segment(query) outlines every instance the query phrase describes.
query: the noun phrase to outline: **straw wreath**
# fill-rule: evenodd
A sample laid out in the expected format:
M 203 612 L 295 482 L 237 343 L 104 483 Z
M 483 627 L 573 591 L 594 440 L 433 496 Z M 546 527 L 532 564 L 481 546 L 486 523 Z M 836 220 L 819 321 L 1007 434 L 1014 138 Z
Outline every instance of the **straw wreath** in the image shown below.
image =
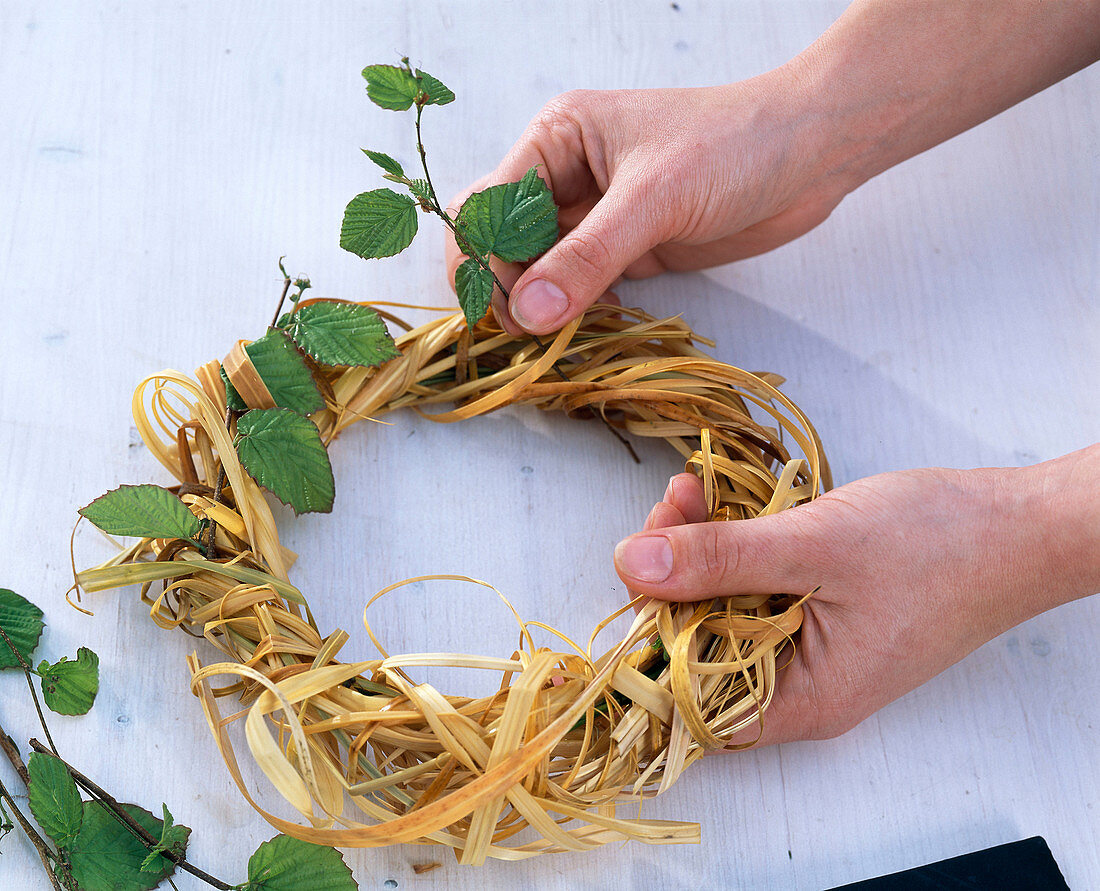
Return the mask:
M 408 843 L 448 846 L 466 864 L 590 848 L 624 839 L 656 844 L 699 842 L 699 824 L 619 817 L 615 807 L 666 791 L 689 765 L 763 717 L 775 689 L 776 676 L 797 640 L 806 591 L 730 597 L 695 603 L 643 602 L 625 638 L 604 653 L 593 653 L 595 636 L 629 606 L 600 623 L 584 646 L 552 628 L 519 618 L 519 648 L 499 658 L 454 653 L 388 654 L 367 623 L 379 657 L 350 663 L 337 660 L 348 633 L 317 629 L 305 598 L 288 580 L 294 555 L 281 546 L 272 513 L 259 487 L 237 461 L 218 361 L 198 368 L 195 379 L 169 370 L 143 380 L 132 399 L 137 428 L 151 451 L 180 483 L 174 490 L 196 515 L 217 523 L 214 555 L 179 540 L 144 539 L 76 578 L 87 593 L 137 583 L 157 625 L 199 634 L 224 653 L 227 661 L 206 665 L 190 655 L 191 689 L 200 700 L 218 748 L 242 794 L 276 829 L 312 842 L 353 848 Z M 463 421 L 507 405 L 531 405 L 580 417 L 598 415 L 628 435 L 665 439 L 703 481 L 712 519 L 733 520 L 771 514 L 811 500 L 831 485 L 819 438 L 803 413 L 777 389 L 778 377 L 743 371 L 707 356 L 695 344 L 710 344 L 677 318 L 657 319 L 636 310 L 599 307 L 562 329 L 545 350 L 484 320 L 469 332 L 462 314 L 448 314 L 412 330 L 377 304 L 370 304 L 406 331 L 395 340 L 401 355 L 378 368 L 320 367 L 326 409 L 312 416 L 326 444 L 353 422 L 409 407 L 439 422 Z M 240 720 L 251 754 L 280 794 L 307 822 L 286 820 L 255 802 L 241 775 L 229 726 Z M 500 674 L 499 690 L 484 699 L 449 695 L 412 677 L 422 666 L 461 666 Z M 536 646 L 531 631 L 535 625 L 560 639 L 559 650 Z M 219 701 L 237 697 L 243 706 L 224 715 Z

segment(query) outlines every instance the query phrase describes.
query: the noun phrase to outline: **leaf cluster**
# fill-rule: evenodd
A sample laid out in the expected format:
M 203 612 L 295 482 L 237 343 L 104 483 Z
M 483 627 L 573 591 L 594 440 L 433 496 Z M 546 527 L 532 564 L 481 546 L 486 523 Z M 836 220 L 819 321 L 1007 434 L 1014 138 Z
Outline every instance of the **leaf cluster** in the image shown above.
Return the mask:
M 58 885 L 77 891 L 148 891 L 172 875 L 179 863 L 216 887 L 231 887 L 236 891 L 295 891 L 304 887 L 321 891 L 353 891 L 358 887 L 339 851 L 281 835 L 261 844 L 249 860 L 246 881 L 232 887 L 188 865 L 184 859 L 192 829 L 176 822 L 165 804 L 160 819 L 136 804 L 119 803 L 76 773 L 58 755 L 36 749 L 26 763 L 27 800 L 32 817 L 54 847 L 39 839 Z M 37 606 L 9 589 L 0 589 L 0 668 L 22 667 L 27 674 L 39 674 L 46 705 L 55 712 L 68 715 L 84 714 L 90 709 L 99 687 L 98 656 L 88 648 L 80 647 L 75 660 L 41 661 L 37 670 L 28 668 L 44 627 L 43 613 Z M 13 828 L 11 818 L 0 802 L 0 839 Z M 83 798 L 78 781 L 93 793 L 91 801 Z
M 315 300 L 299 304 L 299 299 L 309 284 L 307 279 L 297 279 L 292 311 L 282 314 L 261 338 L 244 346 L 244 351 L 276 407 L 252 408 L 235 387 L 223 366 L 220 370 L 228 408 L 236 422 L 235 446 L 240 463 L 256 482 L 299 513 L 331 511 L 335 497 L 335 481 L 325 445 L 309 415 L 326 407 L 318 365 L 375 367 L 400 354 L 380 315 L 368 306 L 331 300 Z M 183 540 L 202 550 L 203 522 L 172 491 L 152 484 L 119 486 L 79 510 L 80 514 L 104 531 L 114 535 Z
M 425 71 L 410 68 L 407 57 L 400 66 L 370 65 L 363 70 L 369 99 L 384 109 L 402 111 L 415 107 L 417 148 L 423 168 L 423 180 L 409 177 L 401 163 L 386 153 L 366 148 L 363 153 L 382 170 L 384 179 L 406 186 L 409 196 L 385 187 L 362 193 L 351 200 L 345 209 L 340 238 L 341 247 L 365 259 L 393 256 L 410 245 L 418 230 L 416 209 L 439 216 L 450 229 L 460 250 L 468 257 L 456 270 L 454 285 L 470 329 L 487 314 L 496 287 L 506 294 L 490 265 L 493 258 L 508 262 L 524 262 L 537 256 L 553 245 L 558 235 L 557 207 L 547 186 L 532 167 L 521 181 L 495 185 L 469 196 L 455 216 L 442 208 L 428 173 L 425 150 L 421 137 L 421 116 L 425 106 L 449 104 L 455 97 L 452 91 Z
M 98 690 L 99 676 L 99 660 L 97 654 L 84 647 L 79 648 L 76 659 L 71 661 L 64 656 L 54 665 L 43 659 L 36 669 L 30 667 L 33 653 L 37 646 L 45 625 L 42 612 L 36 605 L 10 589 L 0 588 L 0 628 L 7 640 L 0 639 L 0 669 L 22 668 L 30 675 L 38 675 L 46 706 L 58 714 L 71 715 L 83 715 L 92 707 Z

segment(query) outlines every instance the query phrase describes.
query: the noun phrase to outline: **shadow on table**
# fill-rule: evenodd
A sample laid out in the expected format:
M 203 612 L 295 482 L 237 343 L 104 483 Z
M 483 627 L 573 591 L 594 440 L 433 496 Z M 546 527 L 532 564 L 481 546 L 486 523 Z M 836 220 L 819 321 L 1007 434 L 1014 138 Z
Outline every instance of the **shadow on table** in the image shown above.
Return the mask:
M 941 406 L 952 406 L 950 394 L 912 392 L 891 377 L 891 365 L 901 360 L 881 349 L 868 357 L 853 353 L 812 329 L 808 322 L 795 319 L 702 274 L 693 273 L 642 283 L 623 299 L 625 303 L 640 302 L 653 314 L 681 314 L 697 331 L 717 341 L 715 356 L 745 369 L 777 372 L 786 379 L 781 390 L 805 412 L 822 438 L 837 485 L 876 473 L 925 466 L 1014 466 L 1036 462 L 1039 456 L 982 438 L 978 430 L 958 423 Z M 920 356 L 909 356 L 908 362 L 928 361 Z

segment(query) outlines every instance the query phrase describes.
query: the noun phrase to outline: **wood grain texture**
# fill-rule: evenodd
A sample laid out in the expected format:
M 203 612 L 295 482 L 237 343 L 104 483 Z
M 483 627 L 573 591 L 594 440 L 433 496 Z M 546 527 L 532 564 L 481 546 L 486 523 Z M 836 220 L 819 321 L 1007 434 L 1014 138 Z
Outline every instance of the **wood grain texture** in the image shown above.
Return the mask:
M 785 61 L 817 36 L 844 8 L 837 2 L 400 3 L 84 4 L 6 2 L 0 12 L 0 94 L 6 118 L 0 149 L 0 250 L 5 288 L 0 349 L 0 583 L 38 602 L 50 623 L 39 651 L 53 660 L 86 644 L 101 655 L 101 696 L 87 718 L 52 720 L 56 740 L 79 768 L 118 796 L 156 811 L 161 800 L 194 831 L 190 859 L 228 882 L 242 881 L 249 853 L 272 833 L 231 788 L 187 684 L 183 660 L 194 641 L 156 630 L 133 595 L 95 595 L 91 620 L 67 608 L 68 538 L 76 508 L 121 482 L 166 481 L 130 426 L 129 395 L 140 377 L 166 366 L 190 369 L 263 330 L 281 285 L 276 260 L 312 277 L 318 295 L 446 304 L 440 232 L 428 227 L 407 254 L 368 264 L 338 249 L 338 228 L 345 201 L 378 181 L 360 145 L 413 160 L 409 120 L 370 107 L 358 73 L 364 64 L 408 53 L 456 91 L 459 102 L 424 119 L 438 187 L 449 194 L 492 167 L 543 103 L 565 89 L 700 85 L 747 77 Z M 786 391 L 819 426 L 840 483 L 890 468 L 1029 464 L 1095 441 L 1100 433 L 1100 70 L 1093 68 L 866 184 L 810 235 L 768 255 L 703 274 L 668 276 L 622 288 L 623 300 L 658 313 L 682 312 L 727 362 L 786 375 Z M 464 871 L 435 849 L 404 847 L 347 854 L 362 887 L 658 887 L 819 889 L 1028 836 L 1045 835 L 1072 888 L 1100 887 L 1100 657 L 1093 645 L 1100 609 L 1094 597 L 1043 615 L 1006 634 L 840 738 L 706 760 L 644 813 L 703 823 L 699 848 L 623 847 Z M 285 543 L 305 556 L 294 575 L 325 630 L 340 626 L 353 635 L 346 653 L 368 651 L 361 605 L 386 583 L 425 572 L 460 572 L 494 582 L 524 613 L 584 635 L 623 595 L 608 558 L 615 542 L 640 524 L 678 462 L 662 448 L 645 443 L 636 468 L 598 426 L 505 411 L 472 424 L 439 427 L 411 416 L 350 431 L 332 449 L 339 485 L 333 517 L 282 517 Z M 425 585 L 381 603 L 371 618 L 392 651 L 464 648 L 493 655 L 511 651 L 515 634 L 505 611 L 476 589 Z M 32 847 L 14 833 L 0 842 L 0 887 L 44 888 Z M 36 731 L 17 676 L 0 678 L 0 723 L 21 742 Z M 85 527 L 77 537 L 77 560 L 101 558 L 103 541 Z M 426 675 L 457 692 L 480 679 Z M 411 866 L 437 859 L 444 867 L 417 877 Z

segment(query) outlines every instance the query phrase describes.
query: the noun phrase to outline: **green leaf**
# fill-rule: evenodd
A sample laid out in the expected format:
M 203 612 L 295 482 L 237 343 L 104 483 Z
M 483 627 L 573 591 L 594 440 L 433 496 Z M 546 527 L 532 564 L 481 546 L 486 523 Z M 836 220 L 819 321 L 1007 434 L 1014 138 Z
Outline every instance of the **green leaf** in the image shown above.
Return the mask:
M 553 245 L 558 235 L 557 216 L 558 211 L 550 191 L 537 173 L 536 168 L 531 168 L 521 181 L 493 186 L 468 198 L 459 213 L 456 223 L 477 255 L 486 256 L 491 253 L 507 262 L 520 262 L 538 255 Z
M 83 819 L 83 807 L 78 789 L 67 768 L 58 758 L 48 754 L 32 752 L 27 765 L 29 776 L 28 793 L 31 812 L 41 828 L 61 847 L 69 845 L 79 834 Z
M 146 846 L 138 839 L 98 801 L 88 801 L 83 803 L 83 823 L 77 837 L 67 849 L 71 864 L 72 873 L 82 891 L 150 891 L 174 871 L 175 863 L 161 856 L 156 869 L 142 871 L 142 866 L 147 854 Z M 122 808 L 153 837 L 158 838 L 162 836 L 162 822 L 147 811 L 135 805 L 123 803 Z M 181 826 L 183 843 L 178 853 L 183 854 L 190 829 Z
M 433 202 L 432 190 L 426 179 L 414 179 L 407 182 L 408 187 L 416 199 L 421 203 L 431 205 Z
M 248 410 L 248 406 L 233 385 L 223 367 L 219 367 L 219 372 L 225 387 L 227 407 L 232 410 L 238 412 L 243 412 Z
M 324 400 L 305 361 L 284 331 L 274 329 L 268 331 L 263 337 L 245 346 L 245 350 L 278 407 L 285 408 L 306 416 L 324 407 Z
M 417 79 L 407 68 L 388 65 L 371 65 L 363 69 L 362 75 L 367 81 L 367 93 L 372 102 L 383 108 L 391 110 L 404 110 L 409 109 L 420 91 L 420 85 Z
M 257 482 L 298 513 L 331 511 L 335 495 L 335 484 L 329 459 L 317 428 L 311 421 L 287 409 L 262 409 L 247 412 L 238 422 L 237 452 L 244 468 Z
M 174 824 L 174 820 L 166 804 L 162 804 L 163 819 L 161 832 L 159 841 L 149 852 L 140 866 L 140 872 L 150 872 L 161 868 L 160 852 L 165 851 L 183 857 L 191 830 L 186 826 Z
M 436 78 L 416 68 L 415 75 L 419 80 L 421 92 L 427 98 L 421 102 L 426 105 L 445 105 L 455 100 L 455 94 Z
M 79 510 L 78 513 L 109 534 L 147 538 L 182 539 L 193 540 L 200 530 L 200 521 L 171 491 L 151 484 L 136 485 L 123 485 L 105 494 Z
M 53 665 L 43 660 L 36 670 L 40 677 L 43 695 L 47 706 L 56 713 L 66 715 L 83 715 L 92 707 L 99 688 L 99 657 L 91 650 L 82 646 L 77 652 L 76 661 L 70 661 L 65 657 Z
M 367 149 L 362 149 L 364 154 L 387 173 L 393 176 L 403 178 L 404 172 L 401 164 L 387 154 Z
M 417 231 L 416 203 L 408 197 L 388 189 L 379 189 L 357 195 L 347 206 L 341 227 L 340 244 L 344 249 L 366 259 L 393 256 L 408 247 Z
M 29 664 L 31 656 L 38 643 L 44 624 L 42 620 L 43 612 L 32 603 L 9 589 L 0 588 L 0 625 L 24 660 Z M 5 641 L 0 637 L 0 669 L 20 667 L 20 663 Z
M 311 891 L 354 891 L 358 887 L 340 852 L 333 848 L 317 845 L 284 835 L 279 835 L 260 845 L 249 860 L 247 891 L 300 891 L 307 888 Z
M 289 318 L 286 330 L 298 347 L 324 365 L 374 366 L 400 355 L 380 316 L 370 307 L 331 301 L 320 301 L 301 308 Z
M 466 317 L 467 325 L 471 329 L 485 316 L 490 305 L 495 283 L 491 272 L 481 267 L 475 259 L 469 258 L 458 267 L 455 276 L 455 284 L 458 301 Z

